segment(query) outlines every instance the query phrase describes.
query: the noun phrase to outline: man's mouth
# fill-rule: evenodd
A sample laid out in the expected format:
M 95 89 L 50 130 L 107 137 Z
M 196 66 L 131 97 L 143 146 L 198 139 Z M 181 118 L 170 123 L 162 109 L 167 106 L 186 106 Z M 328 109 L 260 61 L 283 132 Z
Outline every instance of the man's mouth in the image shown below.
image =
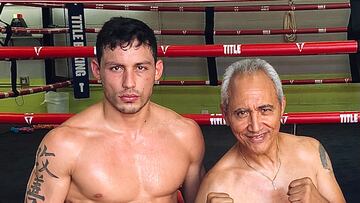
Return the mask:
M 132 94 L 123 94 L 125 95 L 121 95 L 120 98 L 123 102 L 130 103 L 135 102 L 139 97 L 138 95 Z
M 255 143 L 259 142 L 263 142 L 265 138 L 265 133 L 260 133 L 262 134 L 258 134 L 249 136 L 246 137 L 252 142 L 257 142 Z

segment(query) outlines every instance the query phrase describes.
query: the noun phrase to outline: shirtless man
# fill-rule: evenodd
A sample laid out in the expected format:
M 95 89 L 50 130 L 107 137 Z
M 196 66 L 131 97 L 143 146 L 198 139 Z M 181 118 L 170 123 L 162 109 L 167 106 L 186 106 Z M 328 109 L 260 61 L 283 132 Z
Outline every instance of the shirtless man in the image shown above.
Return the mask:
M 26 191 L 25 202 L 48 202 L 52 203 L 69 202 L 110 202 L 123 203 L 127 202 L 140 203 L 177 203 L 177 191 L 181 186 L 185 201 L 190 203 L 194 201 L 203 173 L 202 161 L 204 152 L 204 143 L 200 128 L 193 120 L 187 119 L 168 109 L 151 102 L 150 98 L 155 81 L 160 79 L 163 69 L 163 64 L 161 60 L 157 60 L 157 44 L 153 31 L 144 23 L 135 19 L 116 17 L 105 23 L 98 35 L 96 45 L 97 59 L 92 61 L 91 66 L 94 77 L 102 82 L 104 93 L 104 99 L 100 102 L 71 118 L 59 127 L 49 132 L 42 141 L 38 149 L 34 168 L 30 177 Z
M 279 132 L 281 116 L 284 112 L 286 102 L 283 93 L 280 79 L 273 67 L 264 60 L 256 59 L 246 59 L 233 64 L 226 70 L 221 90 L 221 107 L 226 121 L 238 141 L 218 162 L 208 173 L 202 182 L 195 203 L 233 202 L 238 203 L 263 203 L 300 202 L 304 203 L 339 202 L 345 202 L 342 192 L 335 178 L 329 157 L 321 144 L 313 138 L 293 135 Z

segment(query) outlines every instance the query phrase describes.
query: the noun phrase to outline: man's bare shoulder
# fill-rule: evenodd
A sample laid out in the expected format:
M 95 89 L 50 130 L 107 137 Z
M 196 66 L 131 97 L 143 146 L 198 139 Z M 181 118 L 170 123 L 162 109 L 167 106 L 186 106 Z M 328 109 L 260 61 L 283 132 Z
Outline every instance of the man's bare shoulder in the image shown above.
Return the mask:
M 94 131 L 96 131 L 96 127 L 99 122 L 96 122 L 98 116 L 96 115 L 99 108 L 99 104 L 96 104 L 77 114 L 73 116 L 63 123 L 58 127 L 50 131 L 44 138 L 42 142 L 46 144 L 50 147 L 60 151 L 69 152 L 74 152 L 81 148 L 88 138 L 92 136 Z
M 198 125 L 194 120 L 187 118 L 184 117 L 172 110 L 162 106 L 155 104 L 154 103 L 154 107 L 156 114 L 156 118 L 160 123 L 165 124 L 169 128 L 175 131 L 175 132 L 187 134 L 189 132 L 196 131 L 197 133 L 200 129 Z
M 189 151 L 193 151 L 196 155 L 193 156 L 197 156 L 204 152 L 204 141 L 203 137 L 202 132 L 199 126 L 194 120 L 184 117 L 170 109 L 154 104 L 155 120 L 162 129 L 163 129 L 164 133 L 174 135 L 177 140 Z
M 242 166 L 239 162 L 239 157 L 236 153 L 237 144 L 235 144 L 232 148 L 227 151 L 225 155 L 215 164 L 207 174 L 206 177 L 210 184 L 213 182 L 215 183 L 217 182 L 230 183 L 241 178 L 244 171 L 245 171 Z
M 206 174 L 203 179 L 197 196 L 196 202 L 198 203 L 203 202 L 207 202 L 207 198 L 210 193 L 227 193 L 233 189 L 233 187 L 238 187 L 241 180 L 244 176 L 242 174 L 242 169 L 233 165 L 229 164 L 227 160 L 225 160 L 223 155 L 221 160 L 216 163 Z
M 218 162 L 210 171 L 208 171 L 203 180 L 203 185 L 207 186 L 209 191 L 223 191 L 227 189 L 228 189 L 229 185 L 232 185 L 239 181 L 243 177 L 242 173 L 243 169 L 240 168 L 235 166 L 231 166 L 223 164 L 219 164 L 222 162 Z
M 76 129 L 66 126 L 60 126 L 47 133 L 38 147 L 37 158 L 38 159 L 40 154 L 51 154 L 52 158 L 52 166 L 59 169 L 53 170 L 55 171 L 68 174 L 75 167 L 77 158 L 81 151 L 82 147 L 85 143 L 84 139 L 79 135 L 81 134 L 76 133 Z
M 82 133 L 78 132 L 80 130 L 73 127 L 62 125 L 52 130 L 48 133 L 47 133 L 43 139 L 42 143 L 45 143 L 50 146 L 51 144 L 54 147 L 67 150 L 67 149 L 78 148 L 80 143 L 83 142 Z
M 282 132 L 280 137 L 282 144 L 283 142 L 284 149 L 289 150 L 289 153 L 293 153 L 293 155 L 297 155 L 306 160 L 309 160 L 310 157 L 317 158 L 318 158 L 318 154 L 319 148 L 321 145 L 319 141 L 314 138 L 306 136 L 302 136 L 283 133 Z
M 100 102 L 89 107 L 83 111 L 74 115 L 61 125 L 64 126 L 66 126 L 76 128 L 86 128 L 95 127 L 100 123 L 99 120 L 103 118 L 101 114 L 102 105 Z
M 280 136 L 281 138 L 279 139 L 285 140 L 283 141 L 289 144 L 297 144 L 300 146 L 298 147 L 303 147 L 307 148 L 317 146 L 319 145 L 319 141 L 312 137 L 306 136 L 296 135 L 284 133 L 281 133 Z

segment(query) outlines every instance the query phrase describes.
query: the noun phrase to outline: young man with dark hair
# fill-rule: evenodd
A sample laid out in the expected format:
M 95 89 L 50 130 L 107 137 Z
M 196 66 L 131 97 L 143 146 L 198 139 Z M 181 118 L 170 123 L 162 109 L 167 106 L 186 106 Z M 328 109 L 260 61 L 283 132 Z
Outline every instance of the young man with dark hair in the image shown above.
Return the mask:
M 158 105 L 150 101 L 154 82 L 160 79 L 163 69 L 163 64 L 161 60 L 157 60 L 157 48 L 156 39 L 152 30 L 145 24 L 138 20 L 128 18 L 116 17 L 105 23 L 98 35 L 96 44 L 97 60 L 93 60 L 91 64 L 92 71 L 95 78 L 102 81 L 104 92 L 104 99 L 68 120 L 59 127 L 49 132 L 44 138 L 39 146 L 33 171 L 29 180 L 25 198 L 25 202 L 142 202 L 177 202 L 177 191 L 181 187 L 186 202 L 194 202 L 195 196 L 203 174 L 202 162 L 204 151 L 204 142 L 200 128 L 193 120 L 187 119 L 168 109 Z

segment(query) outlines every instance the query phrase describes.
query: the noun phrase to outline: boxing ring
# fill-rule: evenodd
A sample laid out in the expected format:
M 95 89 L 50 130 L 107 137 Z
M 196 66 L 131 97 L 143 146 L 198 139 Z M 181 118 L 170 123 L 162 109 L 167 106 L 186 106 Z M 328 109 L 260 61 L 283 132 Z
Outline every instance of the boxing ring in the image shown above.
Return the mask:
M 312 136 L 322 142 L 332 159 L 333 167 L 339 183 L 348 202 L 360 202 L 360 196 L 356 186 L 360 183 L 360 151 L 359 147 L 360 139 L 359 111 L 341 111 L 337 112 L 286 112 L 281 120 L 281 131 L 301 135 Z M 10 200 L 15 197 L 20 201 L 23 197 L 25 184 L 30 173 L 37 146 L 43 137 L 50 129 L 55 127 L 74 115 L 65 113 L 39 113 L 35 112 L 17 113 L 1 112 L 0 117 L 0 144 L 2 163 L 6 163 L 1 171 L 4 186 L 1 187 L 0 191 L 6 191 L 0 200 L 0 202 Z M 353 40 L 344 40 L 342 41 L 322 41 L 283 43 L 265 43 L 249 44 L 245 43 L 194 45 L 170 45 L 163 44 L 158 47 L 158 56 L 163 58 L 188 57 L 245 57 L 278 56 L 294 56 L 360 53 L 359 41 Z M 206 149 L 204 164 L 207 170 L 212 167 L 216 162 L 236 141 L 221 114 L 212 114 L 208 113 L 198 114 L 181 114 L 185 117 L 195 120 L 200 126 L 204 134 Z M 91 46 L 78 47 L 58 46 L 36 46 L 34 47 L 0 47 L 0 60 L 39 60 L 53 58 L 91 57 L 96 56 L 96 49 Z M 213 11 L 218 12 L 280 11 L 302 10 L 349 9 L 350 3 L 334 3 L 325 5 L 306 4 L 294 5 L 260 6 L 215 6 Z M 265 35 L 331 33 L 346 32 L 347 27 L 329 27 L 327 28 L 316 28 L 248 30 L 213 30 L 212 35 Z M 185 7 L 167 6 L 107 5 L 91 0 L 89 4 L 85 4 L 84 8 L 91 9 L 126 10 L 160 12 L 205 12 L 205 7 L 183 6 Z M 23 89 L 19 89 L 17 94 L 12 91 L 0 92 L 0 102 L 5 99 L 71 87 L 75 83 L 70 79 L 51 84 Z M 351 78 L 325 78 L 323 79 L 291 79 L 281 80 L 285 86 L 303 85 L 309 85 L 337 84 L 346 85 L 352 83 Z M 156 82 L 155 86 L 194 86 L 215 87 L 221 84 L 221 79 L 215 81 L 211 80 L 161 80 Z M 12 28 L 12 33 L 52 34 L 69 33 L 69 28 L 18 28 Z M 206 35 L 206 30 L 155 30 L 156 35 Z M 30 1 L 40 3 L 24 3 L 8 0 L 13 3 L 30 6 L 64 8 L 64 4 L 59 4 L 55 1 Z M 86 33 L 97 33 L 99 28 L 87 28 Z M 100 81 L 90 80 L 91 87 L 97 87 Z M 117 3 L 121 1 L 106 0 L 101 3 Z M 125 3 L 141 3 L 144 1 L 128 1 Z M 0 32 L 6 32 L 5 28 L 0 28 Z M 151 1 L 155 2 L 173 2 L 171 1 Z M 208 0 L 198 2 L 214 2 Z M 62 1 L 68 3 L 73 1 Z

